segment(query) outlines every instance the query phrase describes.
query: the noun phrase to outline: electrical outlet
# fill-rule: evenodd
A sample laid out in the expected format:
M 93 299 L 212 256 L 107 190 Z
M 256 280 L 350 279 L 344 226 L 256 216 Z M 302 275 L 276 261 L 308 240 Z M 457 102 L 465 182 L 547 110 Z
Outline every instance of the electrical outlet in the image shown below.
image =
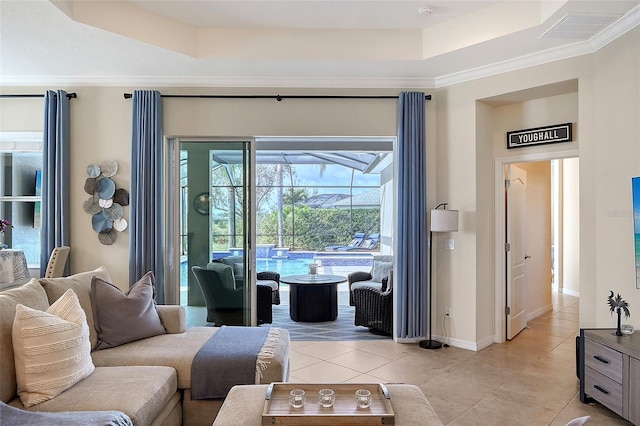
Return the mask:
M 446 309 L 445 307 L 445 316 L 450 318 L 451 316 L 451 310 L 448 306 Z

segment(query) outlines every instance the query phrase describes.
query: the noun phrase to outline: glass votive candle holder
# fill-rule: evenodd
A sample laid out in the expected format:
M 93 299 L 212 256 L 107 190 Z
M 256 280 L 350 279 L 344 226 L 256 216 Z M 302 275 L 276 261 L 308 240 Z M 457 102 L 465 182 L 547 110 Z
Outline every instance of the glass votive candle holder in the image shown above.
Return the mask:
M 633 325 L 631 324 L 622 324 L 621 327 L 621 331 L 624 335 L 628 335 L 633 334 L 635 330 Z
M 318 265 L 315 263 L 310 263 L 308 267 L 308 271 L 309 275 L 317 275 L 317 269 Z
M 291 407 L 296 408 L 301 408 L 304 406 L 305 402 L 305 391 L 301 389 L 294 389 L 290 391 L 290 396 L 289 398 Z
M 334 405 L 335 399 L 335 392 L 331 389 L 323 389 L 319 390 L 319 402 L 322 407 L 327 408 L 331 407 Z
M 362 409 L 367 408 L 371 405 L 371 393 L 369 390 L 363 389 L 358 389 L 355 393 L 355 398 L 357 405 L 357 407 Z

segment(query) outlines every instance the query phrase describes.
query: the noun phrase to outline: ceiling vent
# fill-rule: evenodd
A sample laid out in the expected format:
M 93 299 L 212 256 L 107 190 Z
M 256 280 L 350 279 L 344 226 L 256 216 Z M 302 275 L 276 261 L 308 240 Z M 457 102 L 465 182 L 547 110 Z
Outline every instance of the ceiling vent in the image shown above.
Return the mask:
M 596 35 L 622 17 L 622 14 L 567 14 L 541 35 L 539 38 L 554 38 L 588 40 Z

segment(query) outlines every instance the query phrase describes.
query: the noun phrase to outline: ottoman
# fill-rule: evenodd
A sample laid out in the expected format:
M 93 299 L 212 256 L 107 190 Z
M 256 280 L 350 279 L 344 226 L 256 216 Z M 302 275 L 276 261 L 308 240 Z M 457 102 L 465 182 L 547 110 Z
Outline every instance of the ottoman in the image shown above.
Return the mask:
M 265 397 L 268 385 L 244 385 L 233 387 L 226 398 L 212 426 L 261 426 Z M 414 385 L 398 384 L 385 384 L 391 396 L 391 401 L 395 416 L 395 426 L 439 426 L 443 425 L 420 388 Z

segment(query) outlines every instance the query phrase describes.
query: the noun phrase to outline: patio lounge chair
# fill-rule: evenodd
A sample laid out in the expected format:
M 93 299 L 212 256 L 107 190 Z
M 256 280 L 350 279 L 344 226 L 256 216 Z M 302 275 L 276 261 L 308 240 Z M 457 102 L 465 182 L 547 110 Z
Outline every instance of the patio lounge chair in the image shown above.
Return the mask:
M 359 246 L 355 247 L 349 247 L 349 246 L 337 249 L 340 251 L 370 251 L 375 249 L 378 245 L 380 238 L 380 233 L 374 233 L 368 235 Z
M 344 246 L 345 245 L 337 245 L 327 246 L 325 247 L 325 251 L 334 251 L 339 250 L 345 248 L 356 248 L 360 246 L 363 242 L 365 240 L 366 234 L 367 233 L 356 233 L 348 245 Z

